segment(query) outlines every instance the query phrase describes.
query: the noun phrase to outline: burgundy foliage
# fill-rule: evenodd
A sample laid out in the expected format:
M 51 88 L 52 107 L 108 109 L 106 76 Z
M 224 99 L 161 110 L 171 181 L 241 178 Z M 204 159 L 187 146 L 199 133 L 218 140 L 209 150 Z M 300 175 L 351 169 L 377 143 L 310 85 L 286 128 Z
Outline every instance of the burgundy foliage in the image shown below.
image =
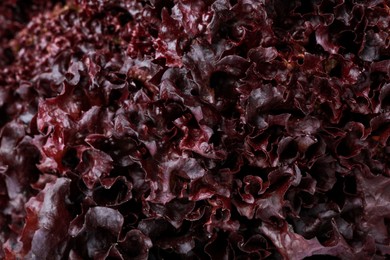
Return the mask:
M 0 227 L 0 258 L 17 259 L 318 259 L 390 259 L 390 6 L 387 0 L 148 0 L 95 1 L 90 0 L 47 1 L 40 0 L 5 0 L 0 2 Z

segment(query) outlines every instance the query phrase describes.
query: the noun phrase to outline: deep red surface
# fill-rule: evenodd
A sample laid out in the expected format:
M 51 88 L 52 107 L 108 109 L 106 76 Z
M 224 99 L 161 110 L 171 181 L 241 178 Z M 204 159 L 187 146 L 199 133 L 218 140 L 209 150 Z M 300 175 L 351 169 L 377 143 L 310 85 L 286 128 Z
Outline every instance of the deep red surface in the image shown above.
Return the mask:
M 15 259 L 219 259 L 295 259 L 323 255 L 324 259 L 385 259 L 389 258 L 390 206 L 390 78 L 389 3 L 384 0 L 313 0 L 309 1 L 255 0 L 228 1 L 224 0 L 76 1 L 5 0 L 0 3 L 0 227 L 0 258 Z

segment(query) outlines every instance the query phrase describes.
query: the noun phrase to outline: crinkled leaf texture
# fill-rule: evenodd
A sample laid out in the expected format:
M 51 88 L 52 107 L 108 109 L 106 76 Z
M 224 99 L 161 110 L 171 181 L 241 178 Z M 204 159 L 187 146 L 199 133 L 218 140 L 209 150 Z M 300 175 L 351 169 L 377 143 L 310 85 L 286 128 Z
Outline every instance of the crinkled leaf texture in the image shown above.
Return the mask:
M 390 195 L 388 191 L 390 175 L 390 79 L 389 2 L 384 0 L 290 0 L 144 0 L 95 1 L 91 0 L 31 1 L 2 0 L 0 4 L 0 227 L 0 259 L 225 259 L 390 259 Z

